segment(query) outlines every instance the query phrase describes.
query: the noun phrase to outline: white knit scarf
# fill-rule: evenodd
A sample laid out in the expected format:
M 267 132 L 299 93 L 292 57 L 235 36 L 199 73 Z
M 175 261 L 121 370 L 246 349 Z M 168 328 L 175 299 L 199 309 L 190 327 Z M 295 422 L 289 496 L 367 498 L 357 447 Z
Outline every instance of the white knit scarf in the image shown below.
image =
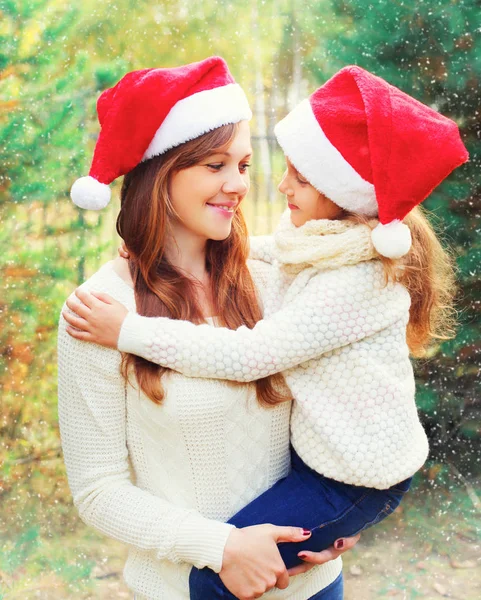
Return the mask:
M 318 270 L 334 269 L 348 265 L 352 265 L 379 257 L 371 241 L 371 227 L 366 224 L 360 224 L 345 220 L 344 221 L 323 219 L 307 221 L 301 228 L 293 225 L 290 218 L 290 210 L 284 212 L 274 236 L 276 248 L 276 257 L 284 269 L 290 273 L 296 274 L 307 268 L 312 267 Z

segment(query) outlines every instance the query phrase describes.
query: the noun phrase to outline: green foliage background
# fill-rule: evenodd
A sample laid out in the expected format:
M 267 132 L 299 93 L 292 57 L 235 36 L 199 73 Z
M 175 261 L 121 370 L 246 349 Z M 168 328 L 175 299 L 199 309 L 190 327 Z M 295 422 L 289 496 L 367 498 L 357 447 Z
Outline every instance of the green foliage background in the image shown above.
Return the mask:
M 118 200 L 100 214 L 82 212 L 71 204 L 68 195 L 71 183 L 87 172 L 98 129 L 94 104 L 100 92 L 115 83 L 127 70 L 152 66 L 172 66 L 219 54 L 226 58 L 237 80 L 241 82 L 257 111 L 253 123 L 254 142 L 266 132 L 272 175 L 258 154 L 254 163 L 253 192 L 245 207 L 253 233 L 269 232 L 282 208 L 282 199 L 272 196 L 272 184 L 282 172 L 282 158 L 272 138 L 272 126 L 295 102 L 347 63 L 360 64 L 457 121 L 472 161 L 452 176 L 426 202 L 440 231 L 455 253 L 459 270 L 459 329 L 456 338 L 440 345 L 428 360 L 418 363 L 418 402 L 431 438 L 432 456 L 423 478 L 432 482 L 454 469 L 465 481 L 479 478 L 480 402 L 480 241 L 481 185 L 479 175 L 481 156 L 481 122 L 479 92 L 481 81 L 481 2 L 473 0 L 400 1 L 324 0 L 310 3 L 281 0 L 232 2 L 116 0 L 66 3 L 58 0 L 0 0 L 0 276 L 2 284 L 0 295 L 0 535 L 0 591 L 28 584 L 21 573 L 25 563 L 54 537 L 76 532 L 78 523 L 72 510 L 61 457 L 56 412 L 56 328 L 60 307 L 74 287 L 116 253 L 117 241 L 114 226 Z M 67 581 L 81 579 L 92 565 L 88 560 L 70 564 L 58 549 L 40 556 L 32 580 L 42 571 L 62 572 Z M 262 118 L 268 130 L 262 133 Z

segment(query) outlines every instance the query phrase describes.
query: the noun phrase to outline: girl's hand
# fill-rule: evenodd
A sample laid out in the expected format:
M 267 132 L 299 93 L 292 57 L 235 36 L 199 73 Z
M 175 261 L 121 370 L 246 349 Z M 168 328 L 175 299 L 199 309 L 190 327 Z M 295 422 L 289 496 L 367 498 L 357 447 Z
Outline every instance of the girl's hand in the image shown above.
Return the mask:
M 66 311 L 62 312 L 63 317 L 69 324 L 66 330 L 71 336 L 79 340 L 95 343 L 107 347 L 116 348 L 122 324 L 128 312 L 126 307 L 105 293 L 91 292 L 78 288 L 75 293 L 80 302 L 74 302 L 70 297 L 66 303 L 68 308 L 76 314 L 74 316 Z
M 302 529 L 295 527 L 280 527 L 268 524 L 264 524 L 238 529 L 233 529 L 228 538 L 224 551 L 222 567 L 219 576 L 227 588 L 240 600 L 250 600 L 260 597 L 266 592 L 274 587 L 285 589 L 289 584 L 289 576 L 277 547 L 277 542 L 299 542 L 307 540 L 311 532 L 304 533 Z
M 299 555 L 305 563 L 288 570 L 289 577 L 294 576 L 308 571 L 317 565 L 320 565 L 335 559 L 348 550 L 354 547 L 360 538 L 360 534 L 355 536 L 341 539 L 336 541 L 334 545 L 327 549 L 320 552 L 301 551 Z
M 122 242 L 121 246 L 118 247 L 118 253 L 121 258 L 128 259 L 130 258 L 130 255 L 126 247 L 124 242 Z

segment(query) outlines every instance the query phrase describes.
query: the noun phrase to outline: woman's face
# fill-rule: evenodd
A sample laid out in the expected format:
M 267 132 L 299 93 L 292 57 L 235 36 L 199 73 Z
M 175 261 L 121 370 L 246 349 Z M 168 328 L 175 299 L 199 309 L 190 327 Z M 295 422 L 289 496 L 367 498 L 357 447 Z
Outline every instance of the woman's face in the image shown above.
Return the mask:
M 311 185 L 294 167 L 286 156 L 287 169 L 278 187 L 279 191 L 287 196 L 288 206 L 290 210 L 292 223 L 297 227 L 304 225 L 308 220 L 327 219 L 334 219 L 338 217 L 342 211 L 340 207 L 330 200 Z
M 248 165 L 252 154 L 249 125 L 247 121 L 241 121 L 234 138 L 230 145 L 217 150 L 196 165 L 177 172 L 172 176 L 170 190 L 171 203 L 175 213 L 173 221 L 173 235 L 175 239 L 196 238 L 200 241 L 215 240 L 225 240 L 231 232 L 233 216 L 249 189 Z

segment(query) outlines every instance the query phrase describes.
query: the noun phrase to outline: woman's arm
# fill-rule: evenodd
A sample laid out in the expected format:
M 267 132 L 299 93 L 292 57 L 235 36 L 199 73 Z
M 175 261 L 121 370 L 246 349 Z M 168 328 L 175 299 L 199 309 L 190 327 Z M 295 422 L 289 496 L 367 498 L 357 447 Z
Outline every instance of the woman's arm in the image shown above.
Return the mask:
M 294 297 L 284 308 L 250 329 L 244 326 L 234 330 L 161 318 L 150 318 L 131 313 L 123 314 L 118 344 L 119 350 L 139 355 L 150 361 L 173 369 L 189 376 L 224 379 L 245 382 L 253 381 L 271 374 L 287 370 L 330 351 L 350 344 L 372 335 L 400 319 L 407 319 L 410 300 L 407 291 L 398 284 L 384 286 L 383 275 L 370 268 L 346 267 L 335 271 L 325 272 L 312 278 L 301 293 Z M 81 310 L 83 319 L 72 320 L 71 324 L 82 329 L 89 324 L 79 338 L 87 340 L 101 335 L 109 318 L 109 305 L 81 293 L 78 297 L 89 306 Z M 73 330 L 70 335 L 78 335 Z
M 277 527 L 269 524 L 237 529 L 231 525 L 203 517 L 196 511 L 178 507 L 133 485 L 130 478 L 126 437 L 126 387 L 119 371 L 120 357 L 119 352 L 90 344 L 82 344 L 66 333 L 65 320 L 60 318 L 58 339 L 59 417 L 63 451 L 70 486 L 75 504 L 83 520 L 103 533 L 124 543 L 155 552 L 158 559 L 189 563 L 201 568 L 206 566 L 219 573 L 228 588 L 234 593 L 245 592 L 249 598 L 253 590 L 266 591 L 275 585 L 287 587 L 289 577 L 275 543 L 282 541 L 300 542 L 306 539 L 305 533 L 297 527 Z M 333 559 L 334 555 L 321 556 L 313 553 L 303 570 Z
M 90 344 L 83 344 L 68 335 L 65 330 L 65 322 L 62 317 L 59 324 L 58 347 L 59 400 L 59 418 L 63 450 L 69 482 L 75 504 L 83 520 L 106 535 L 145 550 L 154 550 L 158 558 L 176 562 L 185 561 L 200 567 L 208 566 L 218 572 L 222 566 L 222 558 L 227 539 L 233 528 L 229 525 L 205 518 L 195 511 L 180 508 L 133 485 L 130 479 L 126 435 L 126 389 L 119 371 L 120 357 L 118 352 Z

